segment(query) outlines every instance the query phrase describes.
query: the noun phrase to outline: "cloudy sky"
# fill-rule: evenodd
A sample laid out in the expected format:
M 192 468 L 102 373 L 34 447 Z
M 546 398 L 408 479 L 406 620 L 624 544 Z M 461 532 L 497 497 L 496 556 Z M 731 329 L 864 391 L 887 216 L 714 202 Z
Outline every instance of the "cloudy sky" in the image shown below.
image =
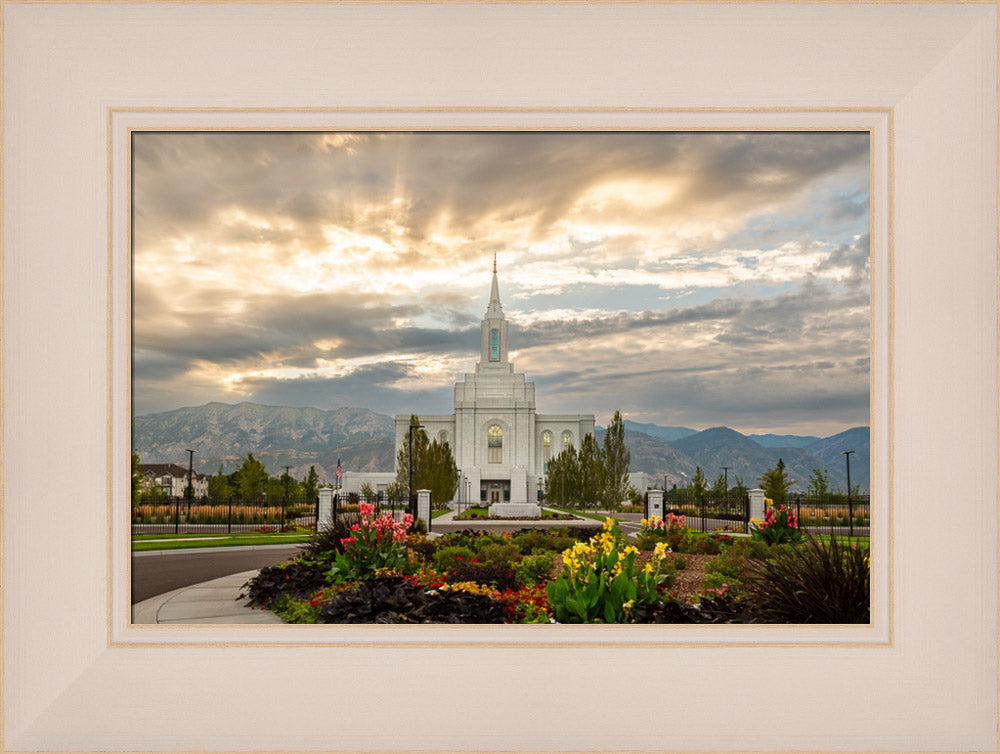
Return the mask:
M 869 142 L 867 133 L 659 133 L 140 133 L 133 140 L 134 340 L 134 409 L 140 415 L 216 401 L 333 408 L 356 405 L 384 413 L 451 413 L 455 380 L 479 359 L 479 325 L 488 300 L 493 258 L 496 253 L 502 302 L 510 323 L 511 360 L 536 384 L 537 409 L 544 413 L 593 413 L 602 425 L 616 408 L 635 421 L 703 428 L 724 424 L 740 431 L 827 435 L 869 422 Z

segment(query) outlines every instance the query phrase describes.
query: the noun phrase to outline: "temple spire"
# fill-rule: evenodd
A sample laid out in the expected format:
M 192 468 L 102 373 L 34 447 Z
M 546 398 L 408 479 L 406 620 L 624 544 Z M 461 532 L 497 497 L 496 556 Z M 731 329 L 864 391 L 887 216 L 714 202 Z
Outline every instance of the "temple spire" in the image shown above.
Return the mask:
M 496 254 L 494 254 L 493 272 L 490 298 L 487 310 L 487 315 L 491 314 L 501 314 L 502 308 L 500 301 L 496 261 Z

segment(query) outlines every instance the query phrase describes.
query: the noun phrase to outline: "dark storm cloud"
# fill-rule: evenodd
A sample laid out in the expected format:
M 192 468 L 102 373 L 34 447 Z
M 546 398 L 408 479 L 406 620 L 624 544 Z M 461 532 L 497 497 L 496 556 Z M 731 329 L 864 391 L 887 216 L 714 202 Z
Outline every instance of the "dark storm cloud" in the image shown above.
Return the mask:
M 379 413 L 392 414 L 409 412 L 415 406 L 423 406 L 423 411 L 444 413 L 452 411 L 453 391 L 450 387 L 413 391 L 401 391 L 393 387 L 394 381 L 410 376 L 410 370 L 402 364 L 380 364 L 361 368 L 348 376 L 332 378 L 303 378 L 287 380 L 261 379 L 247 379 L 241 386 L 252 394 L 254 401 L 268 405 L 310 406 L 327 409 L 345 406 L 369 408 Z

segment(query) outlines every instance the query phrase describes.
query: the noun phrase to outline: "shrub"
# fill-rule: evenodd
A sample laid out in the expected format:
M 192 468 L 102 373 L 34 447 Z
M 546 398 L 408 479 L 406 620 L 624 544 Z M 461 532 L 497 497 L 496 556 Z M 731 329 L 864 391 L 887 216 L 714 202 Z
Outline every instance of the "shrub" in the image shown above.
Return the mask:
M 353 526 L 360 523 L 360 516 L 348 514 L 337 516 L 335 520 L 325 526 L 300 548 L 302 552 L 302 557 L 311 558 L 319 557 L 323 553 L 335 553 L 344 551 L 343 540 L 351 536 Z
M 427 531 L 427 526 L 423 519 L 413 518 L 408 528 L 408 533 L 413 534 L 426 535 Z
M 447 580 L 452 583 L 471 582 L 491 586 L 499 590 L 515 589 L 517 585 L 516 573 L 512 565 L 508 563 L 493 563 L 461 562 L 447 573 Z
M 867 548 L 840 545 L 834 537 L 827 546 L 807 534 L 807 542 L 800 547 L 780 549 L 774 559 L 757 561 L 743 588 L 752 613 L 762 622 L 783 623 L 867 623 L 870 619 L 870 589 L 869 552 Z
M 521 553 L 517 546 L 511 543 L 502 543 L 498 544 L 488 544 L 478 549 L 477 556 L 477 560 L 486 563 L 510 563 L 515 564 L 521 559 Z
M 547 581 L 555 565 L 555 554 L 550 551 L 541 550 L 536 554 L 525 556 L 517 567 L 516 572 L 517 583 L 524 585 Z
M 527 530 L 514 536 L 512 541 L 519 549 L 522 554 L 527 555 L 539 550 L 557 552 L 561 552 L 572 547 L 576 540 L 572 537 L 560 531 Z
M 411 535 L 407 540 L 407 548 L 418 556 L 420 560 L 428 563 L 433 562 L 434 556 L 437 551 L 437 547 L 434 540 L 428 540 L 418 536 Z
M 799 529 L 795 514 L 782 503 L 777 508 L 773 506 L 766 508 L 764 520 L 751 519 L 751 537 L 772 544 L 790 543 L 795 544 L 801 543 L 805 537 L 803 531 Z
M 729 579 L 744 580 L 752 567 L 753 559 L 766 559 L 770 553 L 770 548 L 762 541 L 742 538 L 734 541 L 723 550 L 721 554 L 707 562 L 705 566 L 706 573 L 717 573 Z
M 434 555 L 434 564 L 436 569 L 443 572 L 448 571 L 454 568 L 460 563 L 471 563 L 475 557 L 475 554 L 470 548 L 460 545 L 441 548 Z
M 720 543 L 710 536 L 689 531 L 680 546 L 678 551 L 690 554 L 703 555 L 716 555 L 721 552 L 722 548 Z
M 676 554 L 669 558 L 674 567 L 678 570 L 685 570 L 688 564 L 686 558 L 680 554 Z

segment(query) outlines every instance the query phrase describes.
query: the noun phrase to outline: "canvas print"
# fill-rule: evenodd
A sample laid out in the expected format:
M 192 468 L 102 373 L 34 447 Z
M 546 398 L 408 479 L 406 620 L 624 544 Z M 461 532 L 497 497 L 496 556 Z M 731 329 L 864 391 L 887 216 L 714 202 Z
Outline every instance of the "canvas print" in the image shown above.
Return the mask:
M 869 624 L 869 540 L 871 529 L 869 444 L 871 331 L 870 147 L 868 131 L 312 132 L 138 131 L 132 133 L 132 622 L 137 623 L 493 623 Z

